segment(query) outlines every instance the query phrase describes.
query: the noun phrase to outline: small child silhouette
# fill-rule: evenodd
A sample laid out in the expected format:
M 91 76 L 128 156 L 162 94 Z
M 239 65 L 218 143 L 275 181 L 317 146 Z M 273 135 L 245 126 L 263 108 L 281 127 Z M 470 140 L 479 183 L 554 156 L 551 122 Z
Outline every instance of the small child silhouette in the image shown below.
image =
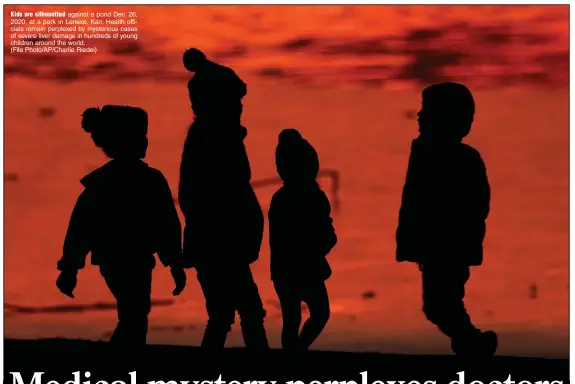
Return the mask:
M 271 275 L 280 303 L 283 317 L 282 342 L 283 349 L 296 350 L 307 350 L 323 330 L 329 319 L 330 313 L 329 300 L 325 282 L 330 277 L 332 272 L 326 257 L 338 241 L 333 227 L 329 200 L 316 181 L 319 170 L 319 159 L 315 150 L 295 129 L 287 129 L 280 132 L 276 154 L 277 171 L 285 184 L 273 195 L 268 214 L 271 256 Z M 302 319 L 301 308 L 302 301 L 308 305 L 309 317 L 299 334 Z
M 418 114 L 420 131 L 419 137 L 413 140 L 400 211 L 397 232 L 397 260 L 419 263 L 423 282 L 423 309 L 426 317 L 451 339 L 452 351 L 458 355 L 471 356 L 493 355 L 497 347 L 497 335 L 491 331 L 482 332 L 473 325 L 463 303 L 465 292 L 464 287 L 470 275 L 470 266 L 480 266 L 483 260 L 483 244 L 490 201 L 490 188 L 484 163 L 478 151 L 461 141 L 470 133 L 476 106 L 472 94 L 465 86 L 455 83 L 443 83 L 427 87 L 422 94 L 422 107 Z
M 112 343 L 129 346 L 145 344 L 151 303 L 151 290 L 152 270 L 157 262 L 153 255 L 157 254 L 163 265 L 170 267 L 176 286 L 173 295 L 179 295 L 186 285 L 186 276 L 181 264 L 181 226 L 168 183 L 161 172 L 149 166 L 140 159 L 145 158 L 148 144 L 147 134 L 148 118 L 146 111 L 136 107 L 107 105 L 102 108 L 89 108 L 83 113 L 82 128 L 91 135 L 95 145 L 101 148 L 111 161 L 84 177 L 81 181 L 85 188 L 79 197 L 72 213 L 63 248 L 63 255 L 58 264 L 59 276 L 56 284 L 61 292 L 72 298 L 78 270 L 84 268 L 87 254 L 91 252 L 91 264 L 98 265 L 107 285 L 117 301 L 118 317 L 119 322 L 111 339 Z

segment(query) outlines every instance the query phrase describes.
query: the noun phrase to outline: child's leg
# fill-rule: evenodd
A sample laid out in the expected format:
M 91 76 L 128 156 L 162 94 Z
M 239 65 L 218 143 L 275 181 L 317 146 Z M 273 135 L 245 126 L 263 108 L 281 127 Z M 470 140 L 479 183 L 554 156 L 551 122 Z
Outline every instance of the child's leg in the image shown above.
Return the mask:
M 104 278 L 107 285 L 117 302 L 117 312 L 118 322 L 114 331 L 110 339 L 110 343 L 117 344 L 124 344 L 126 337 L 124 322 L 121 320 L 125 317 L 124 312 L 123 305 L 119 305 L 125 302 L 123 292 L 122 285 L 116 275 L 110 271 L 103 268 L 100 268 L 101 274 Z
M 118 324 L 110 341 L 115 344 L 126 345 L 145 345 L 148 327 L 148 317 L 151 307 L 151 291 L 152 269 L 146 268 L 137 270 L 131 269 L 121 269 L 101 268 L 101 273 L 105 280 L 107 285 L 117 301 L 118 319 Z
M 429 264 L 422 267 L 423 292 L 423 310 L 428 320 L 435 324 L 442 332 L 452 339 L 465 339 L 476 335 L 480 332 L 472 323 L 464 305 L 465 285 L 470 275 L 469 267 L 463 266 L 445 266 Z
M 308 285 L 304 288 L 303 297 L 308 307 L 310 316 L 304 324 L 299 338 L 300 346 L 307 350 L 325 328 L 330 316 L 330 308 L 329 299 L 325 283 L 322 280 Z
M 234 289 L 234 283 L 229 279 L 225 273 L 211 266 L 207 267 L 197 267 L 197 277 L 202 289 L 206 302 L 206 308 L 208 315 L 208 320 L 202 342 L 201 347 L 206 349 L 219 350 L 224 348 L 228 332 L 230 331 L 235 319 L 235 310 L 231 296 Z
M 246 265 L 236 268 L 232 279 L 235 283 L 232 291 L 234 306 L 240 316 L 241 326 L 244 342 L 247 348 L 260 350 L 269 348 L 266 332 L 264 326 L 264 319 L 266 315 L 257 285 L 254 280 L 250 267 L 247 263 Z
M 498 341 L 497 334 L 491 331 L 482 332 L 473 325 L 463 303 L 465 292 L 464 287 L 469 277 L 469 267 L 446 267 L 427 265 L 422 268 L 423 284 L 424 311 L 428 319 L 437 325 L 440 330 L 451 338 L 451 348 L 457 355 L 472 356 L 491 356 L 496 352 Z
M 283 321 L 281 338 L 283 350 L 293 350 L 298 348 L 299 331 L 302 319 L 301 312 L 301 299 L 297 287 L 292 286 L 298 283 L 274 282 L 274 286 L 280 303 Z

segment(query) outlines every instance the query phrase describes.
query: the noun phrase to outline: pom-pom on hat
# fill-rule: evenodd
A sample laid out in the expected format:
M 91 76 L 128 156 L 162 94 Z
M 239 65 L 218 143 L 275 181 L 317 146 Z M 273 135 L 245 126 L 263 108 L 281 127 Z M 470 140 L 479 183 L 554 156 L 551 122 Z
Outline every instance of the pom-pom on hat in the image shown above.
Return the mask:
M 96 107 L 92 107 L 85 110 L 82 115 L 82 120 L 81 124 L 83 129 L 88 133 L 91 133 L 98 129 L 101 125 L 101 112 L 100 108 Z

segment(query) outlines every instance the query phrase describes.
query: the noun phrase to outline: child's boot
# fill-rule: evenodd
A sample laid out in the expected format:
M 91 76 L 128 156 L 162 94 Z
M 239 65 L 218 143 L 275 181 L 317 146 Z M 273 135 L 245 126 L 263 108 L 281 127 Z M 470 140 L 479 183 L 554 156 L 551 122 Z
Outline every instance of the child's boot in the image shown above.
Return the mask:
M 458 356 L 469 358 L 470 357 L 486 357 L 493 356 L 497 349 L 498 341 L 497 334 L 492 331 L 487 331 L 483 332 L 478 330 L 478 332 L 464 337 L 460 337 L 452 338 L 451 343 L 452 351 Z

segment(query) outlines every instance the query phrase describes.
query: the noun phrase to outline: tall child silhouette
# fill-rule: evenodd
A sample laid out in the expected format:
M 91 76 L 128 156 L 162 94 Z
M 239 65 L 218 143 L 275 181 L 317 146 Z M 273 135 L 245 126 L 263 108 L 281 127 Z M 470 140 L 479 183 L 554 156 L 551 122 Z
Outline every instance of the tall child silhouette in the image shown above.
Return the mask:
M 471 93 L 465 86 L 455 83 L 442 83 L 425 88 L 422 94 L 422 107 L 418 114 L 420 136 L 413 141 L 402 199 L 396 236 L 397 240 L 397 262 L 407 261 L 419 264 L 423 282 L 423 309 L 426 317 L 450 338 L 453 352 L 459 355 L 482 356 L 495 354 L 497 346 L 497 335 L 492 331 L 482 332 L 473 325 L 464 305 L 465 285 L 470 275 L 470 267 L 482 265 L 483 259 L 483 243 L 490 203 L 490 188 L 484 163 L 478 151 L 461 141 L 470 133 L 475 111 L 475 103 Z
M 284 184 L 273 196 L 269 211 L 271 262 L 271 275 L 280 303 L 283 317 L 282 342 L 283 349 L 300 350 L 307 350 L 319 335 L 329 320 L 330 312 L 329 300 L 325 282 L 330 277 L 332 272 L 326 257 L 331 250 L 337 243 L 337 239 L 330 215 L 331 211 L 329 200 L 316 181 L 319 170 L 319 159 L 315 150 L 295 129 L 286 129 L 280 133 L 276 154 L 276 163 L 278 172 Z M 301 306 L 303 301 L 307 304 L 310 316 L 299 333 L 302 319 Z
M 264 325 L 266 313 L 250 265 L 258 260 L 264 231 L 264 219 L 263 212 L 251 183 L 251 170 L 244 141 L 248 130 L 240 124 L 242 111 L 241 99 L 246 93 L 245 83 L 230 69 L 207 60 L 204 54 L 193 47 L 183 54 L 184 67 L 195 73 L 188 86 L 195 119 L 188 131 L 182 154 L 178 199 L 185 219 L 184 240 L 184 260 L 186 268 L 194 267 L 206 301 L 208 320 L 201 346 L 205 349 L 216 350 L 224 348 L 227 336 L 238 312 L 245 344 L 250 349 L 264 350 L 269 348 Z
M 150 310 L 152 270 L 156 263 L 155 252 L 164 266 L 170 267 L 176 286 L 172 294 L 177 295 L 185 288 L 186 276 L 181 264 L 181 226 L 168 183 L 161 172 L 149 166 L 140 159 L 145 158 L 148 144 L 147 136 L 148 118 L 146 111 L 136 107 L 107 105 L 100 109 L 91 107 L 83 113 L 82 128 L 91 135 L 95 145 L 101 148 L 111 161 L 84 177 L 81 181 L 85 188 L 79 197 L 72 213 L 63 248 L 63 255 L 57 266 L 61 272 L 56 284 L 61 292 L 73 298 L 77 272 L 84 267 L 87 254 L 91 252 L 91 264 L 98 265 L 107 285 L 117 301 L 118 317 L 119 322 L 111 339 L 112 343 L 129 346 L 145 344 Z

